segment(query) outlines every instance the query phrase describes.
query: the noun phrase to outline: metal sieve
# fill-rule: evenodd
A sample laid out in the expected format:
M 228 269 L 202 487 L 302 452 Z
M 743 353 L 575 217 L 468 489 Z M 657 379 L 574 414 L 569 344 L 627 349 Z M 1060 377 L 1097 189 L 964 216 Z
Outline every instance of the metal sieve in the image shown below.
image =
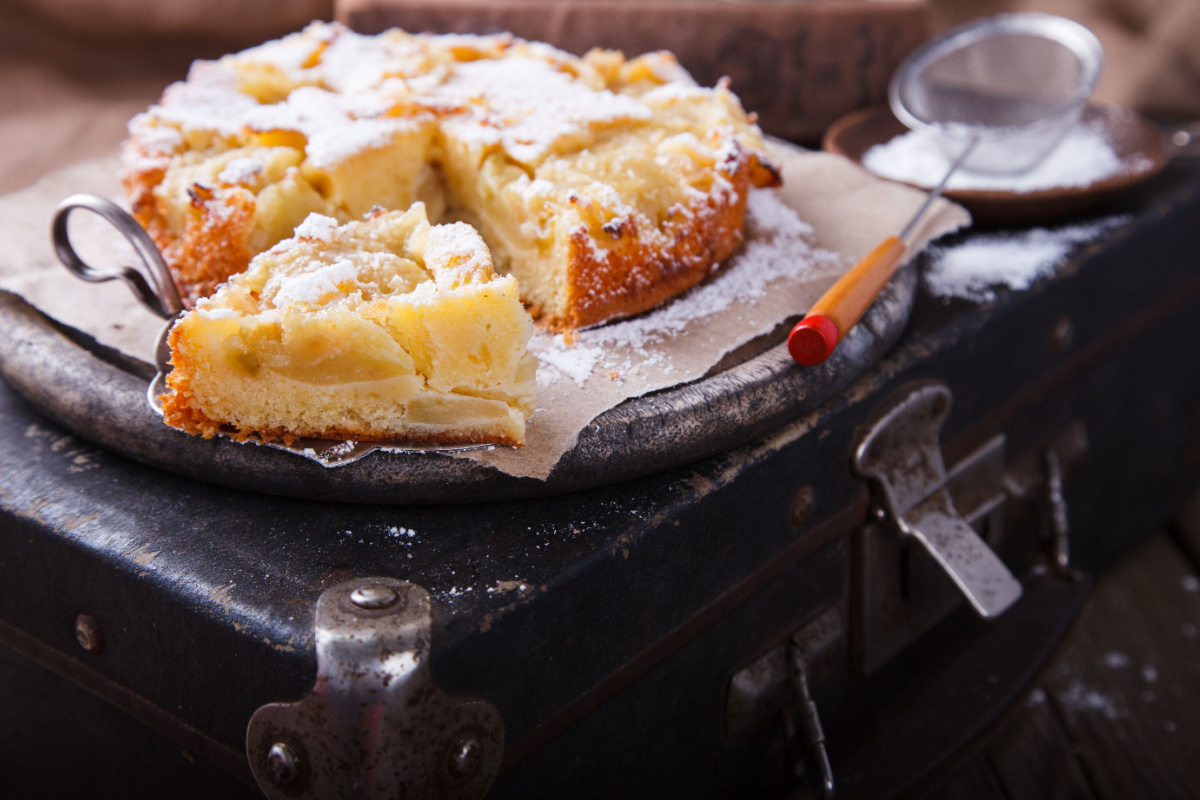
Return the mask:
M 955 163 L 974 172 L 1017 173 L 1030 169 L 1046 156 L 1078 121 L 1103 68 L 1103 50 L 1097 38 L 1086 27 L 1062 17 L 1038 13 L 1020 13 L 992 17 L 957 28 L 923 46 L 900 65 L 889 86 L 889 102 L 894 114 L 910 128 L 933 137 Z
M 1084 27 L 1063 17 L 1034 13 L 994 16 L 956 29 L 922 47 L 902 63 L 888 88 L 893 113 L 911 129 L 927 134 L 942 146 L 952 163 L 898 236 L 888 237 L 837 281 L 808 311 L 788 335 L 788 351 L 799 364 L 812 367 L 825 361 L 858 321 L 908 252 L 907 240 L 960 166 L 980 172 L 1017 173 L 1030 169 L 1043 159 L 1078 121 L 1103 67 L 1101 43 Z

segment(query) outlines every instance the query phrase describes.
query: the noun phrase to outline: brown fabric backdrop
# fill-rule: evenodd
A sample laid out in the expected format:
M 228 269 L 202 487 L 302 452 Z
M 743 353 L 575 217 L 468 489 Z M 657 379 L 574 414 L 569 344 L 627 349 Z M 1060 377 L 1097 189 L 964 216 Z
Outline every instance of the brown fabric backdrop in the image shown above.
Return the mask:
M 210 57 L 300 28 L 312 14 L 328 18 L 333 14 L 333 0 L 161 0 L 155 4 L 139 0 L 10 0 L 0 5 L 0 193 L 23 187 L 53 168 L 115 150 L 125 133 L 126 120 L 155 100 L 166 83 L 183 77 L 192 58 Z M 983 15 L 1013 10 L 1043 10 L 1075 18 L 1095 30 L 1105 44 L 1109 64 L 1096 97 L 1157 115 L 1200 119 L 1200 0 L 932 0 L 935 22 L 940 28 Z
M 183 78 L 193 58 L 210 57 L 288 32 L 309 20 L 281 18 L 256 30 L 241 28 L 236 18 L 213 16 L 204 27 L 178 29 L 176 21 L 145 18 L 141 27 L 132 24 L 133 6 L 144 9 L 160 4 L 122 0 L 38 0 L 10 0 L 0 3 L 0 194 L 24 187 L 54 168 L 114 151 L 125 135 L 127 119 L 155 101 L 169 82 Z M 191 4 L 201 10 L 211 7 L 200 0 Z M 262 1 L 263 6 L 282 7 L 284 3 Z M 63 21 L 73 7 L 80 15 Z
M 1013 11 L 1039 11 L 1057 14 L 1077 20 L 1088 27 L 1101 39 L 1106 52 L 1107 66 L 1095 96 L 1098 101 L 1124 106 L 1152 115 L 1176 119 L 1200 119 L 1200 0 L 932 0 L 937 25 L 943 28 L 980 16 Z

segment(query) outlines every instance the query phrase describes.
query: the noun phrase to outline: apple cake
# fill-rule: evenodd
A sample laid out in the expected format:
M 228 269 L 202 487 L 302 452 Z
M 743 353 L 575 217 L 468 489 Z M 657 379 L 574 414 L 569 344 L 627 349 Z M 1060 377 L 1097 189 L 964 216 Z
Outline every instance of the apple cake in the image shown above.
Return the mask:
M 123 178 L 134 213 L 159 245 L 189 306 L 247 267 L 253 257 L 292 235 L 293 228 L 314 211 L 345 224 L 375 207 L 402 209 L 423 201 L 433 222 L 464 221 L 479 228 L 500 272 L 516 277 L 524 304 L 551 330 L 578 328 L 645 311 L 696 283 L 731 254 L 741 241 L 748 189 L 779 183 L 778 171 L 765 157 L 761 132 L 726 85 L 700 88 L 669 53 L 652 53 L 628 60 L 619 52 L 595 50 L 582 57 L 509 36 L 413 35 L 395 29 L 375 36 L 359 35 L 337 23 L 314 23 L 301 32 L 210 62 L 194 63 L 186 81 L 169 86 L 158 104 L 133 119 L 123 154 Z
M 173 365 L 162 404 L 168 424 L 207 438 L 219 432 L 268 441 L 308 437 L 365 441 L 523 444 L 535 393 L 536 357 L 526 350 L 534 324 L 519 299 L 515 278 L 495 274 L 489 252 L 476 230 L 462 222 L 431 226 L 421 202 L 404 211 L 377 211 L 341 226 L 331 217 L 311 213 L 295 230 L 294 236 L 276 243 L 180 318 L 169 333 Z

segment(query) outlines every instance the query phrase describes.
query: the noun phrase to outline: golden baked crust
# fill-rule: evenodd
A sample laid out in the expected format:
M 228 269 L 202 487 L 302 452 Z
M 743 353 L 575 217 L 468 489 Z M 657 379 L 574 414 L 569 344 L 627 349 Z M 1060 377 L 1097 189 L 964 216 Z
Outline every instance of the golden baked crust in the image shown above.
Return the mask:
M 742 242 L 748 190 L 751 184 L 752 161 L 733 157 L 722 171 L 730 186 L 730 191 L 703 195 L 665 219 L 659 227 L 665 243 L 650 241 L 641 228 L 647 220 L 632 217 L 601 227 L 612 241 L 599 248 L 589 230 L 581 227 L 572 232 L 567 269 L 569 290 L 565 317 L 548 320 L 553 329 L 581 328 L 648 310 L 701 281 L 718 264 L 730 256 Z
M 185 83 L 170 86 L 158 105 L 133 120 L 123 156 L 123 178 L 134 212 L 164 253 L 188 306 L 246 267 L 251 257 L 285 238 L 311 211 L 350 221 L 372 207 L 401 208 L 422 200 L 433 220 L 463 219 L 479 227 L 500 269 L 517 277 L 523 300 L 546 326 L 556 329 L 580 328 L 644 311 L 696 283 L 737 248 L 750 186 L 776 185 L 780 176 L 764 155 L 761 133 L 726 86 L 699 88 L 669 54 L 654 53 L 630 60 L 612 51 L 595 51 L 582 58 L 508 36 L 431 36 L 392 31 L 373 37 L 359 36 L 336 24 L 315 23 L 303 32 L 212 62 L 197 62 Z

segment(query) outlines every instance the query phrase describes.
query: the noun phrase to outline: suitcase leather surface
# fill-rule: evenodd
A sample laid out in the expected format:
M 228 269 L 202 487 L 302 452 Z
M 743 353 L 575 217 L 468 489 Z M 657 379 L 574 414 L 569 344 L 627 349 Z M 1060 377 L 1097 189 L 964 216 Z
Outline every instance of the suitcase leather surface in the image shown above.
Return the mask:
M 911 325 L 897 346 L 835 401 L 765 437 L 719 456 L 627 483 L 534 500 L 407 507 L 345 504 L 278 498 L 185 480 L 105 452 L 66 433 L 0 384 L 0 640 L 7 644 L 5 703 L 27 686 L 54 685 L 38 662 L 180 744 L 197 764 L 254 795 L 244 753 L 247 721 L 265 703 L 300 700 L 317 676 L 312 610 L 321 591 L 354 577 L 385 576 L 408 580 L 430 591 L 434 602 L 432 674 L 450 696 L 485 698 L 502 713 L 506 751 L 492 796 L 723 796 L 786 791 L 775 742 L 766 732 L 727 736 L 726 704 L 731 676 L 803 626 L 832 612 L 843 632 L 810 680 L 844 796 L 882 796 L 903 788 L 945 759 L 946 753 L 896 753 L 888 781 L 861 766 L 871 715 L 909 693 L 936 664 L 971 663 L 963 644 L 988 637 L 990 629 L 959 612 L 883 668 L 864 676 L 855 666 L 859 529 L 873 508 L 868 486 L 848 468 L 857 435 L 887 401 L 917 382 L 940 382 L 954 395 L 941 443 L 950 464 L 1002 431 L 1009 465 L 1035 456 L 1066 429 L 1085 429 L 1088 453 L 1066 483 L 1073 563 L 1093 571 L 1104 569 L 1155 521 L 1165 519 L 1196 481 L 1200 388 L 1200 281 L 1194 243 L 1200 212 L 1200 170 L 1178 163 L 1156 181 L 1099 212 L 1130 218 L 1077 252 L 1054 279 L 983 305 L 949 303 L 920 293 Z M 0 723 L 0 760 L 23 797 L 65 780 L 40 738 Z M 1007 529 L 998 550 L 1018 576 L 1026 576 L 1040 547 L 1037 510 L 1031 506 L 1025 524 Z M 79 614 L 91 615 L 104 637 L 98 654 L 82 650 L 74 630 Z M 1037 658 L 991 701 L 1014 700 Z M 117 779 L 83 774 L 77 785 L 101 792 Z M 199 779 L 172 792 L 211 795 Z M 26 695 L 10 705 L 30 718 L 35 703 Z M 46 699 L 49 714 L 80 706 Z M 975 732 L 987 722 L 981 716 L 963 724 Z

